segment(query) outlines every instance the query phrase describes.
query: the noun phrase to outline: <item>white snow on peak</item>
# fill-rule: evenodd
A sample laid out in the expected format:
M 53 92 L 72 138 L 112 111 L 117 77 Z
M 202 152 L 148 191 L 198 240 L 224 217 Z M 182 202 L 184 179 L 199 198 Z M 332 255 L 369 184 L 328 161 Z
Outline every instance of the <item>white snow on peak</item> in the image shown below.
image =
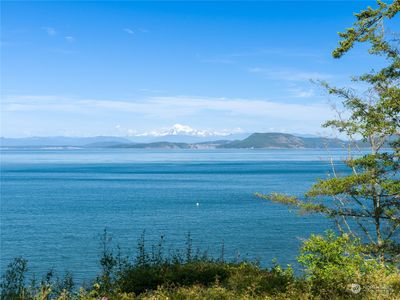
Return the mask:
M 169 128 L 164 128 L 147 132 L 145 132 L 135 135 L 138 136 L 149 136 L 153 137 L 170 136 L 195 136 L 199 137 L 220 136 L 226 136 L 232 134 L 229 132 L 221 132 L 202 130 L 198 130 L 191 127 L 187 125 L 177 124 L 176 124 Z

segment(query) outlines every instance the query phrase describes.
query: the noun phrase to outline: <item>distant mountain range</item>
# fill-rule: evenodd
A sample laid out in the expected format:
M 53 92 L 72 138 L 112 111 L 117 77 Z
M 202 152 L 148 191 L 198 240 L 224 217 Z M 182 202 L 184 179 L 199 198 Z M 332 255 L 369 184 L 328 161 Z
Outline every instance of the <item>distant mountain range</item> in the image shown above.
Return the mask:
M 189 126 L 180 124 L 176 124 L 168 128 L 163 128 L 155 130 L 139 133 L 129 137 L 132 142 L 143 143 L 167 142 L 186 143 L 193 143 L 206 142 L 212 140 L 222 139 L 225 140 L 239 140 L 248 137 L 251 133 L 243 133 L 239 130 L 241 129 L 235 130 L 239 132 L 212 131 L 202 130 L 195 129 Z
M 147 132 L 139 133 L 134 136 L 139 137 L 154 137 L 177 136 L 191 136 L 204 137 L 223 136 L 227 136 L 231 133 L 213 131 L 201 130 L 195 129 L 187 125 L 176 124 L 169 128 L 163 128 Z
M 207 142 L 211 140 L 240 140 L 248 137 L 251 133 L 243 133 L 238 129 L 232 132 L 199 130 L 186 125 L 178 124 L 173 125 L 173 126 L 145 132 L 135 133 L 127 137 L 104 136 L 86 137 L 67 137 L 63 136 L 45 137 L 13 138 L 0 138 L 1 147 L 31 147 L 42 146 L 55 147 L 70 146 L 79 147 L 91 144 L 100 147 L 109 146 L 113 144 L 132 143 L 151 143 L 162 142 L 185 143 L 198 143 Z
M 254 133 L 241 139 L 231 140 L 232 136 L 224 136 L 224 139 L 220 139 L 213 141 L 202 141 L 203 137 L 197 137 L 198 139 L 193 141 L 187 142 L 188 136 L 172 135 L 173 140 L 169 134 L 161 137 L 165 140 L 153 140 L 149 139 L 149 142 L 139 142 L 132 138 L 125 138 L 105 136 L 76 138 L 70 137 L 54 137 L 12 138 L 0 138 L 1 147 L 30 147 L 34 148 L 57 147 L 73 147 L 96 148 L 125 148 L 148 149 L 213 149 L 217 148 L 228 149 L 242 148 L 249 149 L 292 149 L 297 148 L 301 149 L 332 148 L 341 148 L 349 144 L 348 142 L 338 139 L 318 137 L 304 137 L 297 135 L 282 133 Z M 364 144 L 358 143 L 362 146 Z M 188 137 L 195 138 L 193 136 Z
M 340 148 L 346 145 L 347 143 L 339 139 L 326 138 L 318 137 L 304 137 L 296 136 L 291 134 L 279 133 L 255 133 L 244 139 L 239 141 L 235 141 L 220 145 L 219 148 L 252 148 L 256 149 L 271 148 L 321 148 L 325 147 L 334 148 Z
M 85 146 L 89 144 L 95 144 L 97 143 L 102 144 L 107 143 L 111 144 L 128 143 L 132 142 L 129 139 L 117 137 L 107 136 L 85 137 L 68 137 L 59 136 L 55 137 L 39 137 L 17 138 L 8 138 L 0 137 L 0 143 L 1 147 L 44 147 L 46 146 L 51 147 L 72 146 L 81 147 Z

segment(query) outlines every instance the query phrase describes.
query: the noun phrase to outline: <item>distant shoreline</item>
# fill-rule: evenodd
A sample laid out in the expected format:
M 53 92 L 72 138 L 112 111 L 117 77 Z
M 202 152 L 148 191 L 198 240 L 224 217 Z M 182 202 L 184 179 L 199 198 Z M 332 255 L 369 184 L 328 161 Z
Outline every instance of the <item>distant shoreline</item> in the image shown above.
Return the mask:
M 107 149 L 111 148 L 154 149 L 257 149 L 342 149 L 351 146 L 364 147 L 365 143 L 361 141 L 351 142 L 342 140 L 337 138 L 315 137 L 302 137 L 291 134 L 279 133 L 254 133 L 249 136 L 241 140 L 219 140 L 209 141 L 187 142 L 183 141 L 186 137 L 180 137 L 181 141 L 179 141 L 179 137 L 175 137 L 178 141 L 164 140 L 166 141 L 140 142 L 134 142 L 130 140 L 114 137 L 71 138 L 67 137 L 24 138 L 17 139 L 5 138 L 1 138 L 0 147 L 18 149 L 22 148 L 35 149 L 41 148 L 58 149 L 73 149 L 92 148 Z

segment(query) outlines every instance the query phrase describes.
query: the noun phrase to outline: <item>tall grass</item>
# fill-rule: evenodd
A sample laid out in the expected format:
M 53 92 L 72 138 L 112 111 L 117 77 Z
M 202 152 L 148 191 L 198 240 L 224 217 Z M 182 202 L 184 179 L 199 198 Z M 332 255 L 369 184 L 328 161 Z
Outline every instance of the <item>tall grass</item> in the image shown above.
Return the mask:
M 27 278 L 28 264 L 23 258 L 16 258 L 8 267 L 2 278 L 1 286 L 1 300 L 34 300 L 57 299 L 61 300 L 74 299 L 84 300 L 139 299 L 400 299 L 400 275 L 396 266 L 383 266 L 362 254 L 362 248 L 358 241 L 354 241 L 346 237 L 336 237 L 332 232 L 324 236 L 313 236 L 303 245 L 298 261 L 304 265 L 304 276 L 295 276 L 291 267 L 283 268 L 276 263 L 272 268 L 262 268 L 257 262 L 224 260 L 224 245 L 220 257 L 215 258 L 198 249 L 194 250 L 191 234 L 186 235 L 186 248 L 165 253 L 165 238 L 161 236 L 158 243 L 147 247 L 144 231 L 138 240 L 136 255 L 131 257 L 123 253 L 119 247 L 111 247 L 109 235 L 105 229 L 101 237 L 100 274 L 86 287 L 76 287 L 70 273 L 59 276 L 51 270 L 38 281 L 35 277 Z M 351 283 L 362 283 L 362 290 L 358 293 L 354 293 Z

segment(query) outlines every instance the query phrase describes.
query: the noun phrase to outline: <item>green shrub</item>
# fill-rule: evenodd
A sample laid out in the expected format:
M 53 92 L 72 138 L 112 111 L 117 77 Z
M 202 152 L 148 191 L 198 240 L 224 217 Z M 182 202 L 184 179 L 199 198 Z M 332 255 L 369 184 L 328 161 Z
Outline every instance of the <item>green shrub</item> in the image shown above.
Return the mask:
M 354 239 L 347 235 L 336 236 L 332 231 L 328 231 L 325 236 L 316 235 L 312 235 L 311 238 L 303 243 L 298 260 L 304 267 L 305 275 L 305 279 L 309 286 L 313 295 L 317 295 L 329 298 L 367 297 L 372 295 L 381 296 L 394 296 L 398 290 L 394 289 L 395 285 L 399 283 L 395 279 L 398 274 L 398 268 L 381 263 L 376 258 L 369 255 L 359 239 Z M 392 282 L 388 285 L 387 280 L 391 278 Z
M 228 269 L 225 264 L 211 261 L 199 261 L 179 263 L 166 262 L 162 264 L 143 266 L 134 265 L 125 269 L 117 275 L 116 283 L 121 291 L 123 292 L 139 294 L 148 291 L 155 290 L 160 286 L 165 285 L 188 286 L 198 284 L 205 286 L 210 286 L 217 280 L 225 281 L 228 276 Z
M 9 266 L 2 278 L 1 287 L 1 300 L 99 300 L 105 298 L 110 300 L 161 299 L 270 299 L 278 300 L 293 299 L 400 299 L 400 276 L 398 267 L 380 263 L 373 257 L 369 256 L 361 242 L 346 235 L 337 236 L 332 232 L 327 232 L 326 236 L 314 235 L 303 243 L 298 260 L 304 266 L 304 276 L 295 276 L 291 268 L 284 269 L 277 264 L 271 268 L 263 268 L 253 262 L 225 262 L 221 259 L 214 259 L 199 251 L 193 253 L 189 234 L 186 251 L 176 253 L 165 258 L 162 249 L 163 238 L 149 253 L 145 244 L 144 233 L 138 242 L 138 254 L 133 260 L 123 256 L 119 250 L 116 255 L 108 244 L 110 239 L 105 232 L 102 238 L 102 254 L 100 258 L 101 272 L 90 288 L 76 290 L 71 275 L 67 273 L 62 279 L 56 276 L 51 270 L 38 282 L 33 279 L 28 283 L 26 276 L 28 262 L 20 258 L 15 259 Z M 361 289 L 358 294 L 351 291 L 351 284 L 359 284 Z
M 7 267 L 6 271 L 2 277 L 2 281 L 0 285 L 1 289 L 1 300 L 14 300 L 25 299 L 26 294 L 27 296 L 26 280 L 25 276 L 27 271 L 27 260 L 19 257 L 13 260 Z
M 226 286 L 230 289 L 242 292 L 247 292 L 252 295 L 257 295 L 265 293 L 272 294 L 283 292 L 285 292 L 290 283 L 294 282 L 294 274 L 290 266 L 287 270 L 282 269 L 277 263 L 272 269 L 264 269 L 252 263 L 244 263 L 246 262 L 235 265 L 231 265 L 229 271 L 230 271 L 228 280 L 227 278 Z
M 74 296 L 74 282 L 71 274 L 67 272 L 63 277 L 59 277 L 51 270 L 47 272 L 39 282 L 38 282 L 34 276 L 30 279 L 29 284 L 26 277 L 28 261 L 22 258 L 15 258 L 7 267 L 0 284 L 1 292 L 0 300 L 20 300 L 69 299 Z

